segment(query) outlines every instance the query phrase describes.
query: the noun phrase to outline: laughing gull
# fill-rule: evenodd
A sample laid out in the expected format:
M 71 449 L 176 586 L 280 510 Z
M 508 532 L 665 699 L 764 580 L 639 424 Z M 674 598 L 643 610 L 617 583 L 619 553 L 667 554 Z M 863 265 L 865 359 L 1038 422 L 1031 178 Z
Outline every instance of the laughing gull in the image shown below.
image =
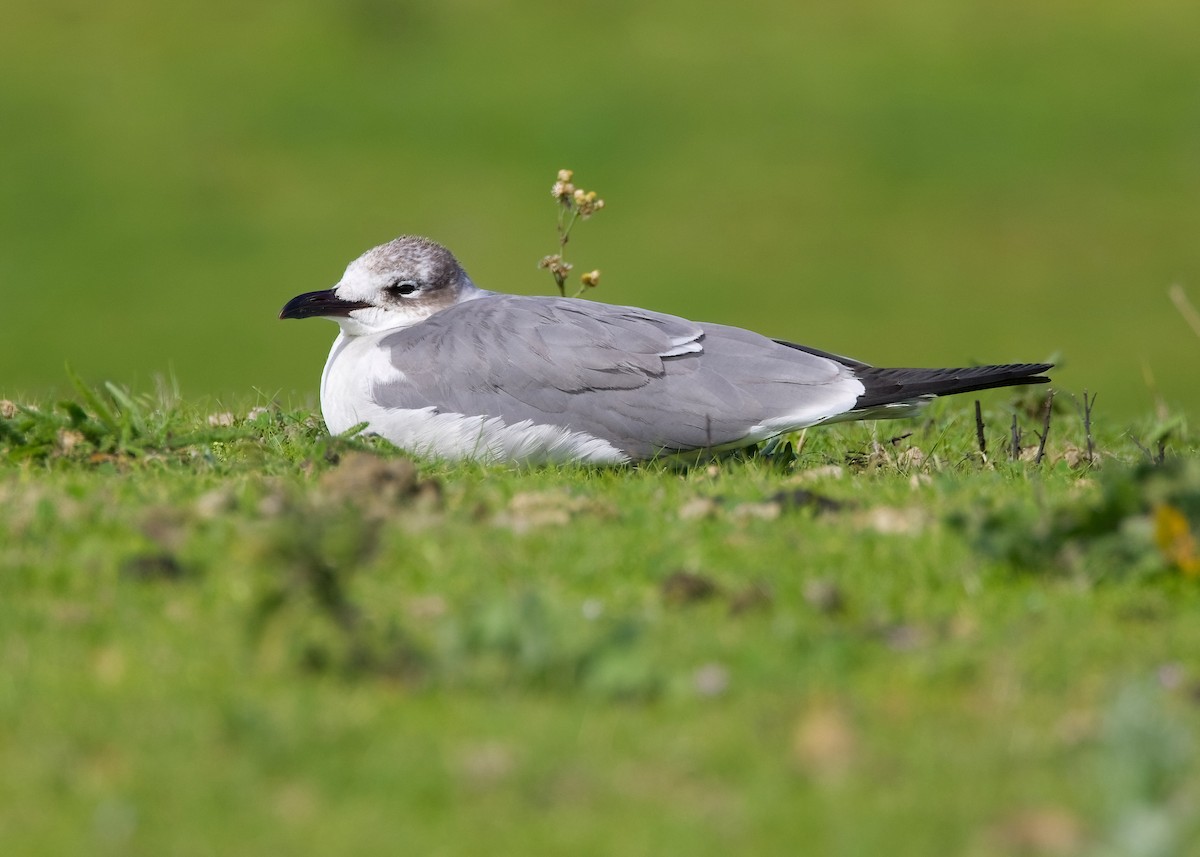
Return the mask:
M 619 464 L 665 457 L 700 456 L 743 447 L 805 427 L 836 421 L 910 416 L 935 396 L 1045 381 L 1050 364 L 1016 364 L 937 369 L 884 368 L 729 326 L 696 322 L 657 312 L 582 299 L 507 295 L 477 288 L 449 250 L 426 238 L 405 236 L 370 250 L 351 263 L 335 287 L 299 295 L 284 305 L 279 318 L 324 317 L 341 326 L 324 368 L 320 389 L 322 410 L 329 431 L 338 434 L 360 425 L 411 453 L 439 458 L 521 462 L 579 462 Z

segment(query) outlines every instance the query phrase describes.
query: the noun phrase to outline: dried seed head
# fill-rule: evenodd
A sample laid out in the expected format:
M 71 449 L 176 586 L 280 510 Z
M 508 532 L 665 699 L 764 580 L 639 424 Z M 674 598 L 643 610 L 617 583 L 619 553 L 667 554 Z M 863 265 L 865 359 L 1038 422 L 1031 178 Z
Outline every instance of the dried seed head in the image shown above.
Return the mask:
M 595 191 L 588 191 L 576 190 L 573 196 L 573 200 L 580 216 L 586 219 L 599 210 L 603 208 L 605 204 L 603 199 L 600 199 Z
M 584 287 L 591 288 L 598 286 L 600 278 L 600 270 L 592 270 L 581 275 L 581 282 Z
M 57 436 L 59 450 L 64 454 L 70 454 L 74 448 L 85 441 L 84 435 L 77 431 L 69 429 L 59 429 Z
M 565 279 L 567 274 L 571 271 L 573 265 L 563 259 L 561 255 L 556 254 L 544 257 L 539 263 L 538 267 L 549 269 L 556 278 Z
M 553 197 L 562 204 L 569 207 L 575 192 L 575 186 L 568 182 L 558 181 L 552 187 L 551 192 Z
M 560 169 L 557 174 L 557 178 L 559 182 L 568 183 L 572 181 L 573 177 L 573 171 L 569 169 Z

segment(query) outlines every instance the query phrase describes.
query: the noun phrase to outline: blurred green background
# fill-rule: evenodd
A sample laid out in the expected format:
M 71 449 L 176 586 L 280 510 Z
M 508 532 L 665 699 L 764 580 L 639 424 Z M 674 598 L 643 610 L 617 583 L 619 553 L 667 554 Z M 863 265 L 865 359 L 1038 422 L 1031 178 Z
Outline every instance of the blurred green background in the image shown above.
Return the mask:
M 1191 413 L 1200 402 L 1195 376 L 1200 344 L 1165 294 L 1177 282 L 1200 304 L 1200 8 L 1191 0 L 1128 2 L 769 2 L 699 6 L 689 2 L 387 2 L 383 0 L 212 2 L 9 0 L 0 32 L 0 395 L 41 396 L 65 385 L 65 361 L 87 378 L 147 386 L 156 374 L 173 371 L 187 395 L 213 394 L 240 402 L 256 394 L 313 402 L 332 324 L 277 322 L 278 308 L 295 293 L 331 286 L 351 257 L 400 233 L 424 233 L 451 246 L 480 285 L 507 291 L 549 294 L 553 283 L 534 263 L 555 246 L 550 183 L 561 166 L 607 199 L 609 208 L 579 231 L 572 259 L 605 272 L 597 298 L 747 326 L 881 364 L 928 365 L 1066 357 L 1060 388 L 1099 391 L 1098 415 L 1124 419 L 1148 412 L 1157 398 Z

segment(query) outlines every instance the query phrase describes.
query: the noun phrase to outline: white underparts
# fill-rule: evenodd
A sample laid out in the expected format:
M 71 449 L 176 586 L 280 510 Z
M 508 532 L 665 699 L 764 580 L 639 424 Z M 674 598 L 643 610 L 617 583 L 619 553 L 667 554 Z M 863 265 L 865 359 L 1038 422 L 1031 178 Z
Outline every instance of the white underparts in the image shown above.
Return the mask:
M 498 417 L 474 416 L 443 412 L 430 407 L 421 409 L 391 409 L 368 420 L 366 432 L 377 434 L 409 452 L 426 457 L 457 460 L 466 459 L 496 462 L 535 463 L 578 462 L 601 464 L 621 464 L 630 462 L 629 457 L 607 441 L 589 434 L 551 425 L 535 425 L 530 419 L 510 425 Z

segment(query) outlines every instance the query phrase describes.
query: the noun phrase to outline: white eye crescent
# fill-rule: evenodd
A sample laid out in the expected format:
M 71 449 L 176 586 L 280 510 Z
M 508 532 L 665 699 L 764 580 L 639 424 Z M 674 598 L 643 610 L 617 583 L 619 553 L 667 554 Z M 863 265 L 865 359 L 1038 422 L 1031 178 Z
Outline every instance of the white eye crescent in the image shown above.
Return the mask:
M 384 290 L 390 297 L 401 297 L 410 296 L 418 290 L 417 284 L 411 281 L 396 281 L 384 288 Z

